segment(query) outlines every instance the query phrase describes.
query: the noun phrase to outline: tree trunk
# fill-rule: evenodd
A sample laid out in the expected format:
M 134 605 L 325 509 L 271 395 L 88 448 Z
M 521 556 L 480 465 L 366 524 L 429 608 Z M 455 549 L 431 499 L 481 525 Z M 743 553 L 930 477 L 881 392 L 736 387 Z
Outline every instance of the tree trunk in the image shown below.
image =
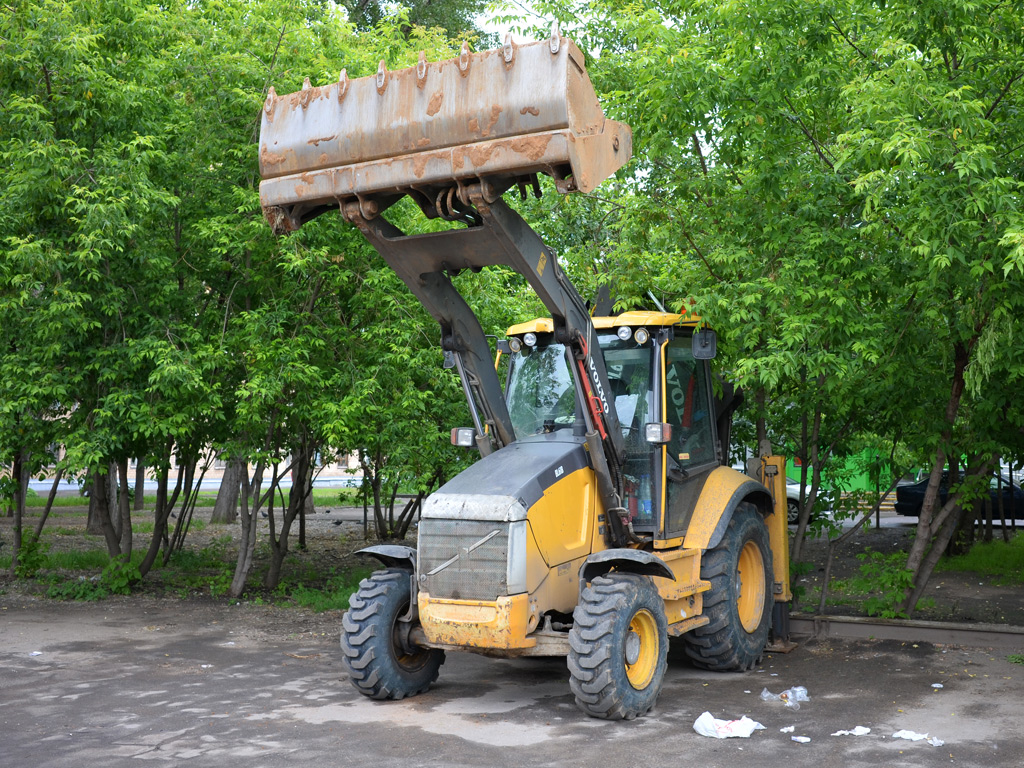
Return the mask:
M 120 491 L 118 497 L 118 508 L 120 536 L 120 552 L 127 562 L 131 557 L 133 545 L 133 536 L 129 488 L 127 473 L 129 459 L 125 458 L 118 463 L 118 476 L 120 484 Z
M 95 489 L 96 484 L 97 472 L 95 467 L 89 467 L 86 474 L 84 485 L 88 492 L 89 496 L 87 524 L 86 532 L 91 535 L 100 536 L 104 536 L 102 517 L 100 513 L 101 509 L 106 509 L 106 502 L 104 497 L 102 506 L 98 504 Z
M 15 482 L 15 495 L 13 507 L 13 531 L 12 554 L 10 569 L 10 574 L 14 575 L 18 566 L 23 541 L 22 526 L 25 514 L 25 502 L 27 494 L 28 480 L 28 474 L 24 452 L 19 450 L 15 455 L 12 471 L 12 478 Z
M 247 468 L 242 460 L 233 458 L 228 462 L 223 475 L 210 522 L 212 524 L 232 524 L 237 520 L 239 495 L 243 481 L 243 475 L 247 472 Z
M 270 563 L 264 581 L 264 586 L 268 589 L 276 588 L 280 580 L 283 562 L 288 552 L 288 539 L 291 526 L 296 517 L 303 511 L 309 494 L 313 455 L 308 440 L 303 438 L 301 447 L 295 452 L 291 469 L 293 482 L 289 494 L 288 506 L 282 509 L 282 516 L 280 534 L 275 536 L 273 517 L 271 517 L 270 546 L 271 552 Z
M 146 466 L 142 458 L 136 459 L 136 473 L 134 489 L 134 502 L 133 507 L 134 511 L 140 511 L 144 509 L 145 497 L 145 486 Z
M 90 500 L 90 511 L 95 504 L 95 514 L 100 523 L 107 548 L 109 557 L 113 559 L 120 555 L 120 538 L 115 529 L 110 512 L 110 501 L 108 495 L 110 485 L 109 480 L 109 473 L 99 474 L 98 472 L 93 475 L 93 482 Z
M 954 347 L 954 366 L 951 383 L 951 389 L 944 416 L 944 426 L 923 501 L 915 536 L 908 556 L 907 569 L 912 572 L 915 586 L 909 589 L 902 608 L 909 616 L 908 606 L 921 574 L 922 563 L 929 551 L 934 537 L 952 510 L 944 513 L 938 509 L 939 492 L 943 468 L 946 461 L 946 450 L 952 447 L 953 426 L 957 417 L 965 383 L 964 373 L 969 361 L 969 350 L 965 345 L 957 343 Z
M 121 523 L 118 498 L 119 497 L 118 470 L 118 465 L 115 461 L 108 464 L 106 496 L 107 502 L 107 513 L 115 535 L 120 543 L 121 531 Z
M 765 413 L 767 398 L 765 390 L 762 386 L 755 391 L 754 399 L 757 406 L 757 416 L 755 424 L 759 457 L 764 457 L 772 455 L 773 450 L 771 441 L 768 435 Z
M 167 537 L 166 530 L 171 507 L 168 503 L 168 491 L 169 473 L 168 466 L 165 462 L 157 475 L 157 484 L 156 505 L 154 513 L 154 531 L 146 554 L 139 568 L 141 577 L 145 577 L 155 562 L 161 547 Z
M 52 509 L 58 489 L 61 480 L 64 472 L 64 468 L 58 468 L 55 478 L 48 496 L 46 505 L 44 508 L 39 521 L 36 526 L 34 534 L 37 541 L 41 535 L 45 523 Z
M 251 483 L 246 473 L 242 485 L 241 512 L 241 537 L 235 571 L 229 593 L 232 598 L 239 598 L 243 593 L 253 562 L 256 540 L 257 523 L 260 505 L 260 493 L 264 464 L 262 458 L 257 464 Z M 274 490 L 273 485 L 270 490 Z
M 912 616 L 938 561 L 949 545 L 960 524 L 964 512 L 960 502 L 961 494 L 950 491 L 946 502 L 935 516 L 933 527 L 937 526 L 929 541 L 929 545 L 912 570 L 908 561 L 908 569 L 913 571 L 913 582 L 899 608 L 908 618 Z M 967 475 L 985 477 L 992 471 L 992 457 L 968 469 Z M 951 488 L 955 480 L 951 471 L 950 484 Z M 922 533 L 918 530 L 914 546 Z
M 794 537 L 790 556 L 793 562 L 799 562 L 807 528 L 816 498 L 821 479 L 818 450 L 821 430 L 822 413 L 820 407 L 815 407 L 811 434 L 807 435 L 806 417 L 803 424 L 804 451 L 808 458 L 801 470 L 801 501 L 797 527 Z M 807 487 L 808 463 L 811 468 L 811 479 L 809 493 Z M 819 387 L 824 385 L 823 377 L 818 378 Z

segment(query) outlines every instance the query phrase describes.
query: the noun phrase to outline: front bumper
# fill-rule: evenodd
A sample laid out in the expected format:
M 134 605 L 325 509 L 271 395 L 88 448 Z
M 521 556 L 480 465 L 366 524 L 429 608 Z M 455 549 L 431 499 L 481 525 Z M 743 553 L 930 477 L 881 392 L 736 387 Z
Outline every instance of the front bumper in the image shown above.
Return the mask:
M 535 647 L 538 639 L 527 636 L 530 630 L 536 627 L 537 617 L 532 614 L 529 596 L 525 594 L 502 596 L 493 601 L 444 599 L 431 597 L 429 593 L 420 591 L 418 595 L 419 620 L 430 646 L 454 647 L 480 651 L 492 650 L 499 651 L 525 650 Z

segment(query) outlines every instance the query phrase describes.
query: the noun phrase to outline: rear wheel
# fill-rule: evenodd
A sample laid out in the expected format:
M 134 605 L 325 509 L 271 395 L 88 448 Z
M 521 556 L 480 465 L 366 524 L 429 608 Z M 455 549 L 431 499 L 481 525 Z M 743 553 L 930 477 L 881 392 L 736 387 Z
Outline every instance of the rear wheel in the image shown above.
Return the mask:
M 703 595 L 704 614 L 710 619 L 708 624 L 684 634 L 686 652 L 695 665 L 706 669 L 726 671 L 741 671 L 751 669 L 762 656 L 767 640 L 771 621 L 773 572 L 772 557 L 767 529 L 761 516 L 751 504 L 743 503 L 735 510 L 722 541 L 713 549 L 706 552 L 702 560 L 701 578 L 711 582 L 711 589 Z
M 440 667 L 444 660 L 444 651 L 417 646 L 410 641 L 408 635 L 411 623 L 399 620 L 408 613 L 412 596 L 409 571 L 397 569 L 388 569 L 374 573 L 360 583 L 359 589 L 350 599 L 350 609 L 343 615 L 341 641 L 343 659 L 353 686 L 363 694 L 375 699 L 400 699 L 425 691 L 438 676 Z
M 595 578 L 584 590 L 574 613 L 574 623 L 569 635 L 570 647 L 568 658 L 570 685 L 578 707 L 591 716 L 606 719 L 632 719 L 645 714 L 653 707 L 659 693 L 667 665 L 667 626 L 662 599 L 650 579 L 644 576 L 626 573 L 614 573 Z

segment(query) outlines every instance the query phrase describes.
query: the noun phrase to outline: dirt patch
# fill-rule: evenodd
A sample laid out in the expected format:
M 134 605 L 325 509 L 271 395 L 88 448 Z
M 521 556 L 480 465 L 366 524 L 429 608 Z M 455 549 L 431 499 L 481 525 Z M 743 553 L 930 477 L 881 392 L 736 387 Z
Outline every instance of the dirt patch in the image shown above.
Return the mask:
M 970 623 L 986 623 L 1024 626 L 1024 590 L 1018 585 L 999 585 L 991 577 L 968 572 L 937 572 L 933 574 L 914 619 Z M 835 550 L 831 577 L 834 584 L 858 576 L 865 561 L 860 555 L 870 551 L 888 555 L 909 550 L 916 530 L 910 525 L 860 531 Z M 828 551 L 828 539 L 821 537 L 807 539 L 801 559 L 810 564 L 810 569 L 798 583 L 805 588 L 807 597 L 797 609 L 817 611 L 818 599 L 824 578 Z M 830 592 L 832 598 L 826 605 L 825 612 L 834 615 L 866 615 L 863 594 L 847 594 L 841 588 Z

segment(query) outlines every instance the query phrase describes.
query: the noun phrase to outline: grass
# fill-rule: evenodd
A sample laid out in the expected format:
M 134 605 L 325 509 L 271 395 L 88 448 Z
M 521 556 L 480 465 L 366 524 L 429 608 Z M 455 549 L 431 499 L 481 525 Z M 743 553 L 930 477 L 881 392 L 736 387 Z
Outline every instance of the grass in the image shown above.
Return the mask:
M 76 495 L 72 496 L 56 496 L 53 503 L 53 508 L 74 507 L 82 506 L 87 507 L 89 503 L 88 497 Z M 43 495 L 38 495 L 34 496 L 30 495 L 25 499 L 25 506 L 30 509 L 35 508 L 42 509 L 46 507 L 47 496 Z
M 332 574 L 322 588 L 312 588 L 302 584 L 293 585 L 278 590 L 278 595 L 301 607 L 317 612 L 336 610 L 346 610 L 349 606 L 349 598 L 358 588 L 359 582 L 373 571 L 372 566 Z
M 1008 544 L 1000 539 L 991 542 L 975 544 L 968 553 L 954 557 L 941 559 L 936 568 L 937 571 L 971 572 L 990 577 L 996 584 L 1003 585 L 1024 584 L 1024 533 L 1018 533 Z

